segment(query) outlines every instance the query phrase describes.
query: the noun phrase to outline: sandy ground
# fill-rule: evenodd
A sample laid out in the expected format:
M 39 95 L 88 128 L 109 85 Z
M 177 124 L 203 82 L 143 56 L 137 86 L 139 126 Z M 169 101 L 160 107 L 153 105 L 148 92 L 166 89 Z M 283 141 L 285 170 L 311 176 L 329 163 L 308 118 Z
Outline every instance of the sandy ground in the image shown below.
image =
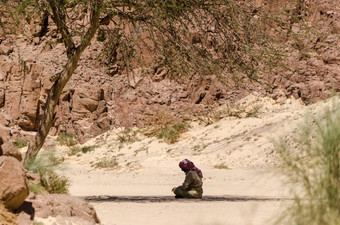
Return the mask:
M 330 101 L 306 107 L 294 100 L 287 100 L 286 104 L 282 105 L 270 99 L 258 97 L 254 95 L 246 98 L 239 104 L 248 107 L 255 106 L 259 108 L 256 117 L 246 117 L 242 118 L 226 117 L 207 126 L 197 123 L 193 123 L 189 131 L 184 134 L 179 142 L 169 145 L 155 138 L 140 137 L 130 142 L 121 143 L 117 137 L 122 134 L 119 129 L 108 132 L 84 144 L 83 146 L 98 146 L 92 151 L 85 154 L 81 153 L 65 157 L 62 173 L 71 179 L 70 193 L 75 196 L 79 196 L 87 200 L 94 206 L 103 225 L 129 225 L 133 224 L 164 225 L 174 224 L 179 225 L 189 224 L 206 225 L 230 224 L 235 225 L 258 225 L 271 224 L 278 217 L 282 206 L 289 201 L 289 189 L 284 180 L 284 176 L 280 173 L 278 158 L 272 141 L 281 138 L 294 138 L 306 113 L 317 115 Z M 179 161 L 185 158 L 191 159 L 203 172 L 204 194 L 203 200 L 175 200 L 171 192 L 172 187 L 180 185 L 184 179 L 184 175 L 178 166 Z M 113 169 L 97 169 L 93 165 L 104 160 L 111 159 L 119 164 Z M 59 152 L 64 155 L 68 148 L 60 148 Z

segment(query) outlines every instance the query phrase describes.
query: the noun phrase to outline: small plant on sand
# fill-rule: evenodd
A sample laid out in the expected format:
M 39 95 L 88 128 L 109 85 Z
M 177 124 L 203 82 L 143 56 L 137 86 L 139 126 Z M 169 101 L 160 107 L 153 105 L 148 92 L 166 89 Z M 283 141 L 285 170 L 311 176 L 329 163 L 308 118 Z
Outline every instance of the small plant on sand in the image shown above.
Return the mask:
M 230 169 L 225 163 L 222 163 L 214 165 L 214 168 L 217 169 L 226 169 L 226 170 Z
M 294 200 L 277 222 L 277 224 L 304 225 L 336 225 L 340 224 L 340 146 L 340 109 L 338 105 L 331 110 L 327 110 L 321 118 L 311 120 L 309 117 L 300 131 L 301 135 L 295 143 L 289 145 L 289 141 L 281 141 L 275 144 L 282 159 L 284 172 L 287 173 L 290 183 L 296 184 L 293 190 Z M 297 149 L 291 149 L 290 146 L 297 146 Z
M 69 156 L 77 155 L 78 153 L 82 152 L 82 148 L 79 146 L 73 146 L 69 149 L 70 151 L 68 153 Z
M 15 147 L 20 148 L 26 147 L 27 145 L 27 140 L 25 139 L 19 138 L 17 139 L 16 139 L 14 143 Z
M 77 144 L 77 139 L 76 135 L 71 133 L 64 132 L 62 133 L 57 137 L 57 141 L 58 141 L 60 145 L 73 146 Z
M 97 149 L 97 145 L 93 145 L 89 146 L 85 146 L 81 148 L 81 150 L 83 153 L 87 153 L 93 151 L 96 147 Z
M 67 154 L 70 156 L 76 155 L 79 156 L 81 155 L 77 155 L 81 153 L 81 152 L 85 154 L 92 151 L 96 148 L 97 148 L 97 145 L 93 145 L 89 146 L 86 146 L 82 147 L 78 146 L 73 146 L 70 148 L 70 152 Z
M 143 130 L 143 134 L 149 137 L 155 136 L 160 139 L 163 139 L 165 143 L 171 144 L 177 142 L 181 134 L 185 132 L 189 128 L 189 124 L 185 122 L 183 122 L 183 119 L 180 119 L 174 115 L 170 112 L 165 110 L 161 110 L 157 112 L 154 115 L 146 120 L 146 124 L 149 126 Z
M 37 221 L 33 221 L 32 224 L 33 225 L 44 225 L 44 223 L 42 222 Z
M 117 135 L 117 140 L 121 143 L 131 143 L 137 141 L 138 141 L 137 135 L 138 133 L 137 131 L 130 128 L 124 128 L 124 129 L 118 132 Z
M 262 106 L 261 104 L 248 105 L 244 104 L 231 104 L 224 110 L 220 113 L 224 116 L 222 117 L 228 116 L 240 118 L 255 117 L 257 117 L 259 113 Z
M 117 169 L 119 168 L 119 164 L 117 160 L 117 157 L 113 157 L 109 158 L 105 158 L 93 164 L 92 166 L 96 168 L 101 168 L 101 169 L 105 168 L 112 169 Z
M 29 184 L 31 191 L 35 193 L 36 192 L 38 193 L 43 192 L 39 186 L 40 185 L 49 193 L 55 193 L 62 194 L 60 193 L 68 194 L 69 181 L 66 177 L 58 175 L 55 171 L 56 167 L 61 164 L 61 160 L 55 156 L 55 151 L 57 151 L 53 148 L 40 152 L 36 157 L 29 160 L 25 166 L 30 172 L 35 174 L 39 174 L 41 182 L 40 184 L 33 184 Z

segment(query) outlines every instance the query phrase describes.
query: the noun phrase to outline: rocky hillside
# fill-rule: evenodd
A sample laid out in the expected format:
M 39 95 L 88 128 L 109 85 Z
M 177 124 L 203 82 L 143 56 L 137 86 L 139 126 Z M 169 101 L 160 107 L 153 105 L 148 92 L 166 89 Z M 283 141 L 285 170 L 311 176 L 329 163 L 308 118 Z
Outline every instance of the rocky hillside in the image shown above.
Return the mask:
M 226 82 L 211 75 L 191 74 L 182 79 L 174 81 L 167 74 L 167 70 L 154 70 L 136 67 L 128 73 L 117 65 L 109 66 L 102 63 L 104 42 L 96 37 L 82 57 L 77 70 L 63 92 L 56 113 L 56 120 L 50 135 L 56 135 L 62 132 L 76 133 L 81 142 L 98 135 L 114 127 L 144 126 L 157 123 L 161 120 L 166 123 L 174 123 L 193 116 L 199 117 L 211 111 L 215 106 L 227 103 L 230 104 L 252 92 L 257 92 L 264 96 L 269 96 L 282 103 L 289 97 L 300 98 L 307 104 L 329 97 L 333 91 L 340 91 L 340 2 L 336 0 L 324 0 L 278 1 L 254 0 L 253 5 L 257 8 L 253 12 L 254 19 L 259 11 L 266 13 L 272 20 L 266 30 L 272 39 L 281 63 L 271 65 L 269 72 L 261 74 L 256 82 L 249 80 L 244 74 L 244 79 L 232 82 Z M 4 29 L 0 29 L 0 131 L 1 137 L 14 138 L 22 136 L 29 139 L 39 124 L 48 89 L 51 87 L 50 77 L 61 70 L 66 60 L 65 49 L 53 23 L 49 21 L 46 35 L 41 36 L 42 21 L 30 18 L 21 28 L 22 32 L 6 36 Z

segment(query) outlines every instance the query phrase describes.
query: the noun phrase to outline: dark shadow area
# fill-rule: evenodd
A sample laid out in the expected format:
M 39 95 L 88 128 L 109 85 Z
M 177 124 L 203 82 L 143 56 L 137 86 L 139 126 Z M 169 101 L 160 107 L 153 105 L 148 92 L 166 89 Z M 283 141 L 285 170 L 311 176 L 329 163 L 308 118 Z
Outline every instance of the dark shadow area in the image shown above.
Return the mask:
M 26 214 L 29 216 L 30 220 L 34 220 L 35 214 L 35 208 L 34 210 L 32 202 L 24 201 L 24 202 L 16 211 L 15 209 L 15 213 L 20 214 L 22 211 L 25 215 Z
M 173 202 L 233 202 L 256 201 L 275 201 L 292 200 L 288 198 L 275 197 L 271 197 L 249 196 L 205 196 L 201 199 L 177 199 L 173 196 L 107 196 L 103 195 L 101 196 L 86 196 L 80 197 L 89 202 L 125 202 L 146 203 L 150 203 Z

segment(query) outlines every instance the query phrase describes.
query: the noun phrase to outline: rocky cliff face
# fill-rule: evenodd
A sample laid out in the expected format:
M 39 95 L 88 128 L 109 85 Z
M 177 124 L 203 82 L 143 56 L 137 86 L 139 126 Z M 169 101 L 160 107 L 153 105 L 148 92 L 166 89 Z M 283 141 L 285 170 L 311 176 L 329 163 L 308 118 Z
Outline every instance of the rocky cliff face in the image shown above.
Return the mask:
M 136 68 L 131 72 L 127 73 L 117 68 L 108 68 L 98 60 L 104 44 L 96 39 L 84 53 L 74 75 L 64 90 L 56 111 L 55 122 L 50 134 L 54 135 L 64 132 L 76 133 L 81 142 L 113 127 L 124 126 L 142 126 L 153 123 L 166 114 L 176 120 L 203 112 L 216 105 L 237 100 L 249 93 L 255 91 L 282 101 L 291 96 L 302 99 L 306 104 L 328 97 L 333 91 L 340 91 L 340 2 L 336 0 L 304 0 L 305 7 L 295 15 L 291 9 L 296 8 L 294 4 L 287 5 L 287 1 L 278 1 L 278 7 L 261 0 L 257 0 L 253 2 L 259 10 L 268 9 L 273 13 L 287 12 L 282 17 L 286 24 L 268 29 L 280 42 L 279 47 L 284 54 L 281 66 L 274 67 L 271 73 L 262 75 L 261 82 L 251 82 L 245 79 L 240 83 L 217 79 L 213 76 L 204 76 L 193 74 L 178 81 L 171 80 L 166 76 L 168 71 Z M 49 77 L 60 71 L 66 60 L 65 49 L 60 41 L 54 24 L 49 22 L 47 35 L 40 37 L 41 25 L 39 20 L 32 20 L 23 27 L 25 35 L 5 36 L 0 30 L 0 133 L 2 137 L 21 136 L 31 137 L 26 131 L 35 131 L 41 118 L 47 93 L 52 84 Z M 287 11 L 278 11 L 286 6 Z

